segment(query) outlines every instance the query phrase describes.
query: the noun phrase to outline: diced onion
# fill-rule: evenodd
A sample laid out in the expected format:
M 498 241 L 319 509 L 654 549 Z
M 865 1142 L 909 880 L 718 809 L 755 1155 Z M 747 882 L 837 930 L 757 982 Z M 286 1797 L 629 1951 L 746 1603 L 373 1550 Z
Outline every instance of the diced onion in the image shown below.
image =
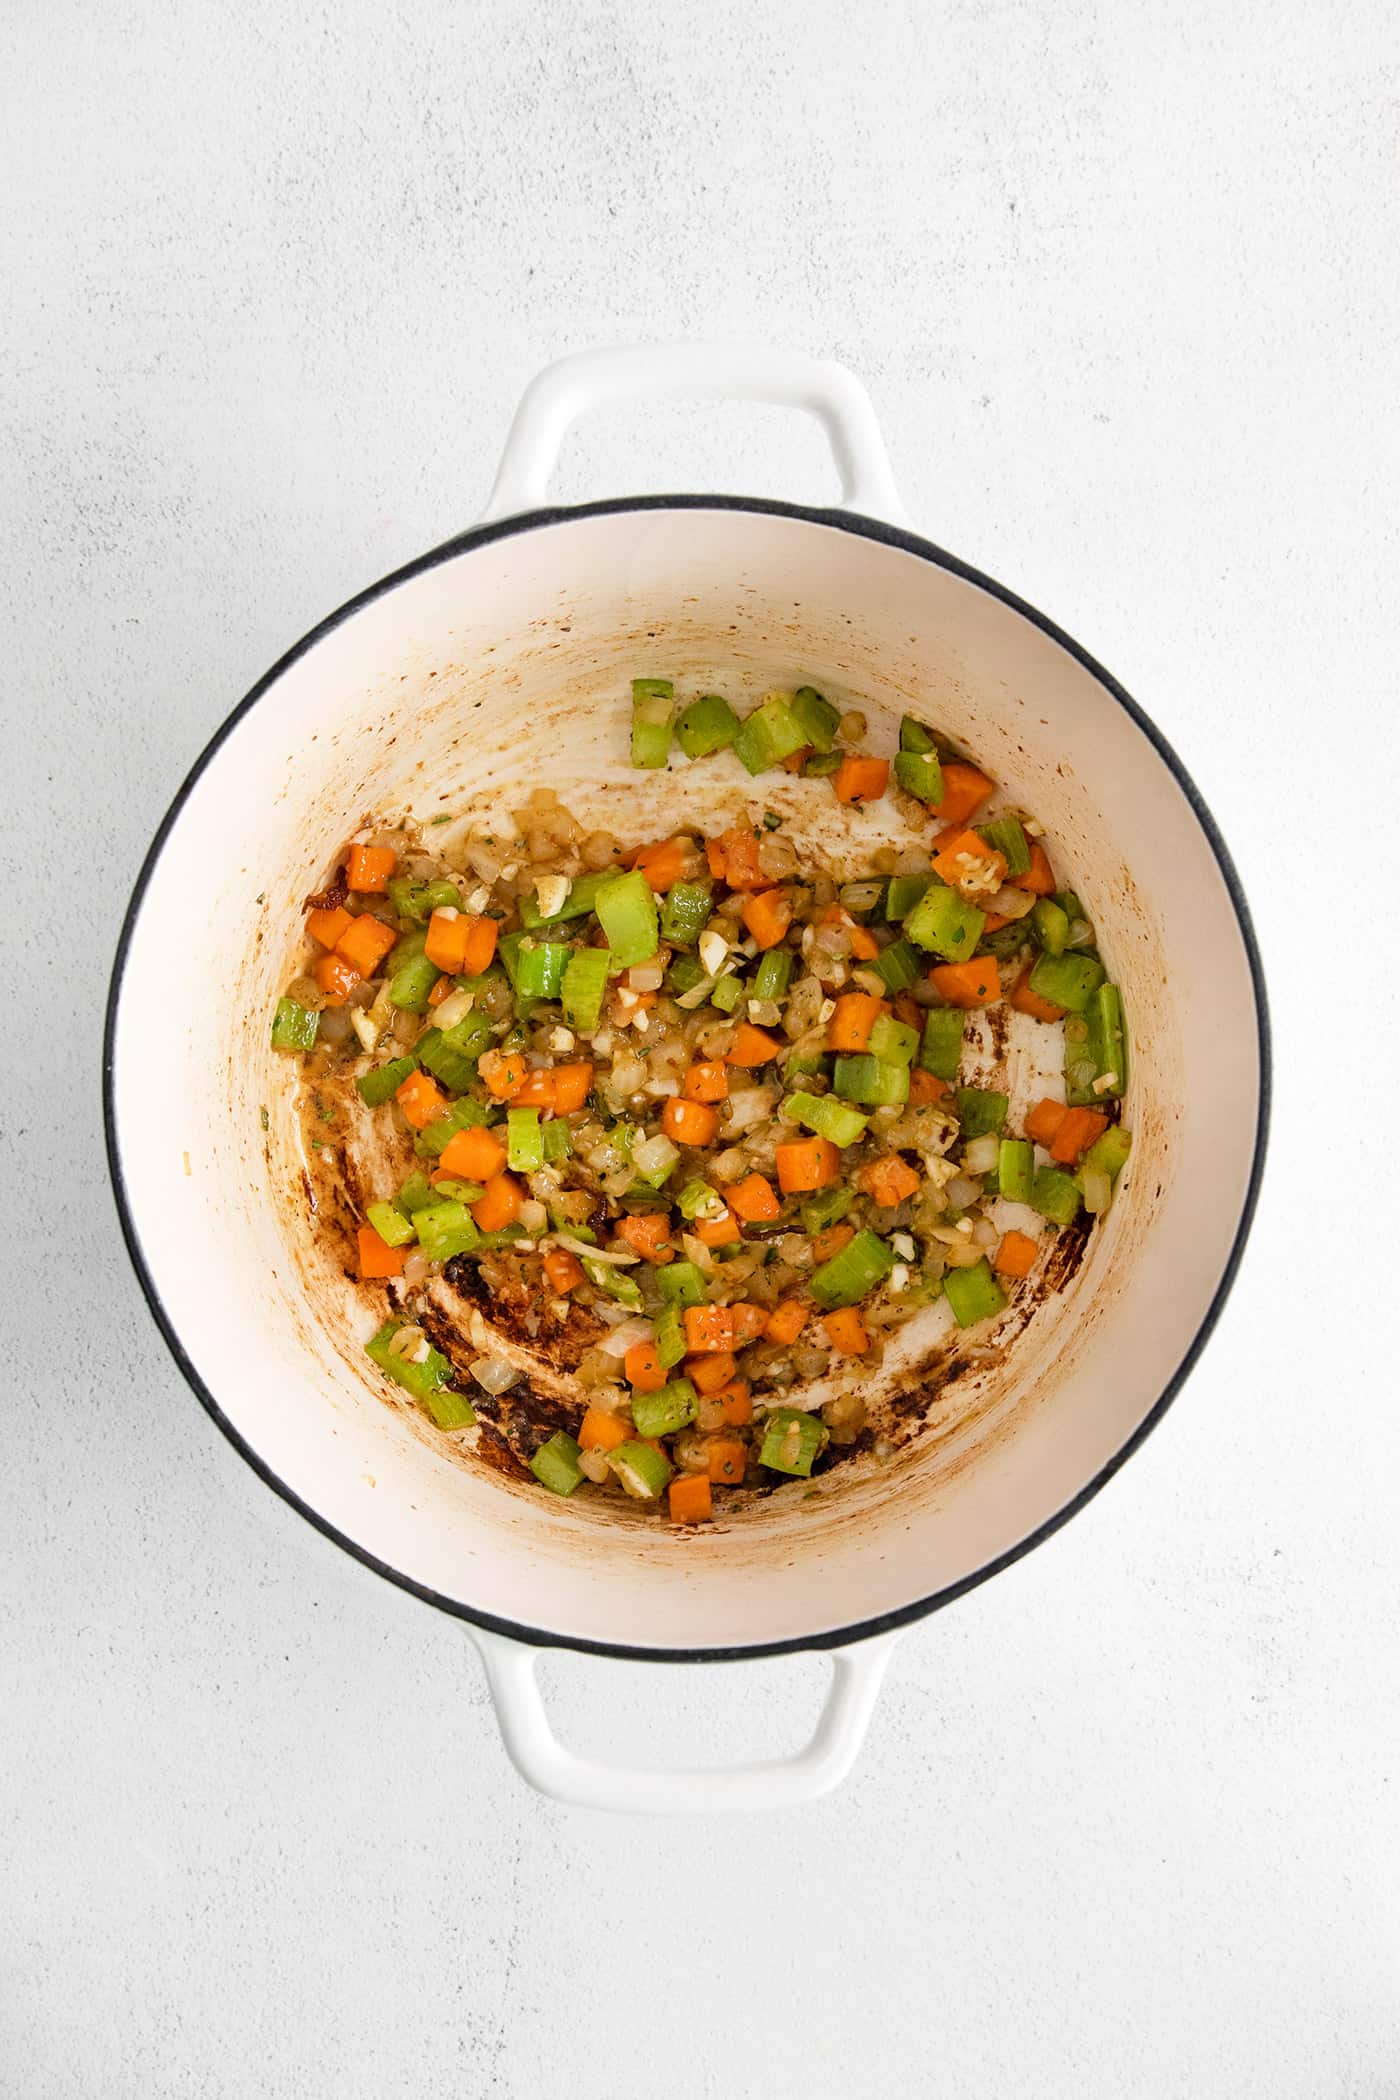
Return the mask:
M 620 1359 L 636 1344 L 652 1341 L 654 1334 L 653 1323 L 649 1320 L 630 1316 L 615 1328 L 596 1345 L 607 1357 Z
M 628 986 L 633 992 L 642 993 L 660 990 L 665 976 L 665 965 L 656 959 L 631 967 L 628 972 Z
M 1000 1140 L 996 1134 L 989 1133 L 973 1140 L 965 1146 L 962 1156 L 962 1166 L 966 1174 L 978 1176 L 989 1173 L 998 1163 L 1000 1151 Z
M 776 1105 L 778 1097 L 775 1089 L 760 1087 L 741 1089 L 731 1093 L 727 1104 L 728 1112 L 725 1134 L 729 1136 L 751 1128 L 767 1119 Z
M 666 1135 L 658 1134 L 635 1143 L 632 1153 L 632 1163 L 639 1175 L 648 1179 L 662 1176 L 674 1167 L 680 1156 L 677 1148 Z
M 517 1382 L 521 1374 L 517 1368 L 502 1359 L 488 1357 L 475 1360 L 470 1367 L 471 1375 L 484 1390 L 492 1394 L 501 1394 Z
M 1109 1209 L 1112 1197 L 1112 1186 L 1110 1176 L 1102 1169 L 1086 1167 L 1082 1170 L 1081 1180 L 1085 1209 L 1092 1215 L 1100 1215 Z
M 958 1174 L 948 1183 L 945 1192 L 945 1199 L 948 1207 L 955 1209 L 965 1209 L 979 1198 L 982 1192 L 979 1184 L 963 1174 Z

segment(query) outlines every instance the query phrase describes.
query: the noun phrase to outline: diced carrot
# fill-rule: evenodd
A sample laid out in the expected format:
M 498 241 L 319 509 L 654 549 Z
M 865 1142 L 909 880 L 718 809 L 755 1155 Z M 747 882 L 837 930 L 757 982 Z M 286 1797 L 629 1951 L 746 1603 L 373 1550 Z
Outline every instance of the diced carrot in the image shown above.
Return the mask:
M 1045 1097 L 1036 1104 L 1025 1118 L 1025 1127 L 1028 1137 L 1048 1150 L 1068 1113 L 1068 1109 L 1065 1103 Z
M 687 1354 L 709 1354 L 721 1351 L 732 1352 L 737 1328 L 732 1307 L 706 1305 L 684 1308 L 684 1323 Z
M 1044 846 L 1039 839 L 1028 839 L 1031 862 L 1030 871 L 1015 878 L 1016 886 L 1043 896 L 1053 894 L 1058 886 Z
M 840 1354 L 861 1355 L 869 1348 L 869 1335 L 859 1309 L 853 1306 L 839 1309 L 826 1315 L 822 1322 L 832 1348 Z
M 756 891 L 746 899 L 741 915 L 743 922 L 762 952 L 779 944 L 786 935 L 792 920 L 792 903 L 780 889 Z
M 683 838 L 672 838 L 641 847 L 632 858 L 632 866 L 641 870 L 653 891 L 659 894 L 667 891 L 682 879 L 690 862 L 691 840 Z
M 731 1426 L 744 1426 L 753 1420 L 753 1408 L 750 1385 L 747 1381 L 733 1380 L 713 1396 L 722 1406 L 726 1423 Z
M 507 1149 L 490 1129 L 482 1127 L 458 1129 L 450 1138 L 440 1157 L 439 1170 L 450 1177 L 472 1182 L 487 1182 L 506 1165 Z
M 1034 964 L 1027 964 L 1017 979 L 1009 996 L 1009 1003 L 1013 1009 L 1044 1022 L 1052 1023 L 1063 1019 L 1066 1010 L 1045 999 L 1033 990 L 1029 981 Z
M 722 876 L 730 888 L 759 890 L 772 886 L 773 879 L 763 873 L 759 858 L 759 842 L 751 828 L 734 827 L 725 832 L 720 841 L 723 858 Z
M 680 1524 L 691 1524 L 712 1520 L 713 1510 L 710 1479 L 708 1475 L 692 1474 L 680 1474 L 673 1478 L 668 1485 L 668 1501 L 670 1521 Z
M 998 931 L 1012 922 L 1007 916 L 987 909 L 984 913 L 984 923 L 983 932 L 984 936 Z
M 733 1352 L 722 1350 L 714 1353 L 694 1356 L 685 1360 L 685 1372 L 700 1393 L 708 1395 L 717 1393 L 734 1380 L 737 1367 Z
M 942 766 L 943 796 L 937 813 L 944 825 L 963 824 L 993 791 L 995 784 L 976 767 L 961 761 L 945 761 Z
M 858 961 L 870 961 L 876 958 L 880 951 L 879 944 L 866 928 L 855 924 L 851 931 L 851 951 Z
M 800 773 L 807 757 L 812 754 L 814 746 L 808 745 L 802 747 L 784 757 L 780 762 L 783 768 L 791 773 Z
M 468 922 L 462 913 L 449 907 L 433 911 L 428 921 L 424 952 L 429 960 L 446 973 L 455 974 L 465 970 L 465 953 Z
M 986 844 L 974 830 L 963 829 L 956 832 L 932 858 L 932 869 L 946 882 L 954 886 L 967 872 L 965 862 L 970 861 L 978 866 L 995 867 L 999 883 L 1005 874 L 1007 865 L 1004 855 Z
M 880 1208 L 894 1208 L 918 1190 L 921 1176 L 896 1153 L 880 1157 L 857 1171 L 855 1181 Z
M 1076 1165 L 1081 1155 L 1108 1128 L 1108 1116 L 1082 1106 L 1068 1109 L 1049 1147 L 1051 1158 L 1061 1165 Z
M 403 1247 L 390 1247 L 371 1225 L 363 1224 L 357 1234 L 360 1274 L 363 1279 L 373 1279 L 395 1277 L 401 1274 L 407 1249 Z
M 552 1109 L 556 1107 L 557 1088 L 555 1071 L 548 1068 L 527 1071 L 523 1080 L 509 1096 L 513 1107 L 534 1107 L 538 1109 Z
M 818 1136 L 776 1145 L 774 1155 L 779 1185 L 784 1194 L 815 1191 L 829 1185 L 838 1179 L 841 1154 L 833 1142 Z
M 849 926 L 854 923 L 850 915 L 839 902 L 833 901 L 818 910 L 815 915 L 815 923 L 822 925 L 844 925 Z
M 921 1068 L 911 1070 L 909 1102 L 911 1106 L 928 1105 L 941 1099 L 948 1091 L 948 1083 L 936 1075 Z
M 837 799 L 845 805 L 879 800 L 886 791 L 890 769 L 890 761 L 863 754 L 848 753 L 844 756 L 836 773 L 831 776 Z
M 556 1065 L 551 1075 L 553 1082 L 553 1105 L 556 1116 L 565 1116 L 577 1112 L 585 1106 L 593 1081 L 594 1066 L 591 1061 L 583 1060 Z
M 966 961 L 935 966 L 930 972 L 930 981 L 937 992 L 948 1004 L 965 1008 L 977 1008 L 993 1004 L 1001 997 L 1001 986 L 995 957 L 974 957 Z
M 659 1211 L 625 1215 L 617 1225 L 617 1237 L 648 1261 L 659 1266 L 674 1259 L 674 1250 L 670 1244 L 670 1228 L 668 1214 Z
M 838 1253 L 854 1237 L 854 1229 L 849 1223 L 840 1222 L 828 1227 L 813 1238 L 813 1257 L 818 1264 L 825 1263 Z
M 482 1195 L 471 1207 L 473 1217 L 481 1232 L 496 1232 L 517 1222 L 523 1199 L 522 1185 L 508 1172 L 498 1172 L 486 1184 Z
M 714 838 L 705 841 L 705 854 L 711 877 L 716 880 L 723 880 L 725 875 L 726 854 L 723 838 Z
M 466 930 L 462 970 L 465 975 L 481 975 L 489 968 L 495 956 L 499 930 L 498 921 L 487 915 L 464 915 Z
M 733 1045 L 727 1054 L 728 1064 L 746 1068 L 758 1067 L 774 1058 L 782 1046 L 773 1036 L 747 1022 L 741 1022 L 737 1028 Z
M 719 1120 L 717 1111 L 705 1103 L 677 1096 L 666 1099 L 661 1117 L 663 1133 L 674 1143 L 697 1147 L 705 1147 L 712 1143 L 717 1133 Z
M 741 1439 L 717 1437 L 710 1438 L 707 1447 L 709 1462 L 709 1482 L 734 1486 L 742 1483 L 747 1463 L 747 1447 Z
M 511 1100 L 524 1084 L 528 1075 L 528 1069 L 524 1055 L 518 1051 L 488 1051 L 481 1059 L 478 1066 L 479 1075 L 496 1100 Z
M 414 1071 L 396 1090 L 395 1098 L 407 1122 L 415 1129 L 422 1129 L 445 1113 L 448 1106 L 447 1097 L 430 1076 L 420 1071 Z
M 726 1188 L 723 1193 L 731 1211 L 742 1220 L 749 1223 L 771 1223 L 781 1215 L 781 1203 L 770 1182 L 755 1171 L 741 1181 Z
M 694 1221 L 691 1228 L 693 1234 L 706 1248 L 717 1248 L 726 1246 L 740 1239 L 741 1235 L 738 1222 L 727 1207 L 718 1216 Z
M 322 993 L 328 1006 L 339 1007 L 344 1005 L 350 992 L 360 980 L 360 972 L 352 963 L 338 953 L 330 952 L 318 956 L 313 963 L 311 973 Z
M 888 1010 L 886 1003 L 868 992 L 855 991 L 844 994 L 837 999 L 828 1029 L 828 1043 L 833 1050 L 844 1052 L 863 1052 L 868 1049 L 870 1035 L 877 1019 Z
M 768 1308 L 751 1302 L 737 1301 L 729 1307 L 734 1322 L 735 1348 L 741 1348 L 763 1336 L 767 1325 Z
M 454 979 L 447 975 L 440 975 L 429 991 L 428 998 L 428 1006 L 434 1007 L 443 1003 L 456 989 Z
M 894 1017 L 921 1034 L 926 1014 L 909 992 L 901 992 L 894 1001 Z
M 355 918 L 336 944 L 336 952 L 352 964 L 363 979 L 370 979 L 376 975 L 383 960 L 394 946 L 397 937 L 393 928 L 368 913 Z
M 387 883 L 397 864 L 397 855 L 392 849 L 371 847 L 366 845 L 354 845 L 348 850 L 346 868 L 346 881 L 348 889 L 361 893 L 385 893 Z
M 810 1309 L 802 1299 L 794 1298 L 781 1302 L 769 1315 L 765 1332 L 767 1339 L 786 1345 L 796 1341 L 806 1324 Z
M 704 1104 L 716 1103 L 727 1099 L 729 1094 L 728 1070 L 723 1060 L 694 1063 L 686 1072 L 683 1083 L 683 1095 L 686 1100 Z
M 317 908 L 310 911 L 306 921 L 306 933 L 324 949 L 330 950 L 336 947 L 342 935 L 354 922 L 351 914 L 342 907 L 329 908 Z
M 546 1277 L 556 1295 L 561 1297 L 566 1296 L 584 1280 L 585 1273 L 577 1257 L 567 1249 L 553 1248 L 544 1255 L 543 1264 Z
M 1030 1273 L 1037 1255 L 1037 1244 L 1034 1239 L 1016 1230 L 1009 1230 L 1002 1238 L 992 1262 L 995 1273 L 1014 1278 L 1024 1278 Z
M 623 1361 L 624 1375 L 635 1390 L 644 1392 L 661 1390 L 668 1381 L 668 1373 L 660 1362 L 654 1342 L 648 1340 L 632 1344 L 625 1353 Z
M 629 1440 L 633 1432 L 621 1418 L 596 1406 L 590 1406 L 586 1411 L 580 1424 L 577 1441 L 582 1449 L 610 1450 Z

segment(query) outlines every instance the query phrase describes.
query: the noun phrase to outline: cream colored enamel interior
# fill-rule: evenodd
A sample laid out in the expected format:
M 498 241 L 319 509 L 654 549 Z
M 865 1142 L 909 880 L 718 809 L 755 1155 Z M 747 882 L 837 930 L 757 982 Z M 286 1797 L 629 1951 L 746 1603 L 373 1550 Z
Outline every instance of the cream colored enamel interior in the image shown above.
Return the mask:
M 196 787 L 167 841 L 132 939 L 115 1049 L 118 1138 L 138 1232 L 160 1294 L 196 1370 L 240 1435 L 280 1479 L 356 1544 L 418 1583 L 486 1613 L 567 1635 L 641 1646 L 752 1645 L 849 1626 L 952 1585 L 1023 1539 L 1076 1495 L 1131 1437 L 1189 1349 L 1226 1265 L 1249 1172 L 1259 1078 L 1248 964 L 1219 870 L 1184 795 L 1148 740 L 1072 656 L 986 592 L 902 551 L 810 522 L 720 510 L 584 518 L 509 536 L 443 563 L 375 600 L 292 665 L 233 732 Z M 355 1352 L 370 1323 L 343 1283 L 303 1261 L 288 1072 L 267 1046 L 267 1015 L 286 973 L 287 935 L 337 840 L 364 817 L 409 805 L 421 817 L 552 783 L 580 816 L 631 837 L 659 833 L 681 813 L 777 805 L 823 856 L 868 853 L 877 825 L 782 775 L 752 785 L 729 757 L 653 776 L 626 767 L 627 678 L 645 671 L 744 699 L 805 679 L 870 714 L 872 747 L 889 749 L 906 706 L 963 740 L 1052 834 L 1060 871 L 1084 896 L 1126 997 L 1136 1061 L 1127 1112 L 1136 1144 L 1121 1200 L 1070 1289 L 956 1390 L 954 1403 L 892 1466 L 837 1469 L 824 1489 L 785 1488 L 741 1523 L 679 1538 L 659 1525 L 613 1525 L 447 1455 L 410 1409 L 388 1406 Z M 171 1014 L 170 954 L 183 957 L 181 1003 Z

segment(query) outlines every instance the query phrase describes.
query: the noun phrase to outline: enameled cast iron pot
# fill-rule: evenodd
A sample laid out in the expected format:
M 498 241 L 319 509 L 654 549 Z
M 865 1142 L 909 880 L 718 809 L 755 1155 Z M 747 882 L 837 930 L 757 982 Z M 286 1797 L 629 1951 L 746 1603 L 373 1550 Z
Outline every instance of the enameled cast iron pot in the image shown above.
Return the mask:
M 851 1766 L 897 1630 L 983 1580 L 1049 1534 L 1103 1485 L 1164 1410 L 1203 1346 L 1230 1283 L 1253 1210 L 1265 1136 L 1268 1040 L 1259 963 L 1239 882 L 1202 799 L 1158 729 L 1083 649 L 1009 592 L 906 529 L 867 396 L 845 370 L 798 356 L 678 345 L 588 353 L 546 370 L 525 393 L 482 521 L 365 592 L 296 645 L 229 716 L 179 791 L 143 866 L 120 941 L 107 1020 L 106 1101 L 110 1164 L 130 1252 L 160 1327 L 194 1391 L 248 1462 L 302 1514 L 370 1567 L 468 1622 L 484 1656 L 509 1754 L 537 1788 L 590 1805 L 666 1811 L 767 1804 L 820 1793 Z M 1069 1287 L 1035 1314 L 1011 1346 L 971 1360 L 893 1464 L 838 1467 L 824 1495 L 782 1490 L 740 1521 L 686 1537 L 512 1485 L 438 1438 L 411 1407 L 390 1405 L 359 1347 L 374 1320 L 306 1229 L 288 1071 L 267 1040 L 303 899 L 348 831 L 386 809 L 512 808 L 545 782 L 584 820 L 629 838 L 658 836 L 682 814 L 736 810 L 755 792 L 732 759 L 640 776 L 626 765 L 630 676 L 661 673 L 750 702 L 769 687 L 808 681 L 871 717 L 871 749 L 891 750 L 904 708 L 929 715 L 968 747 L 1046 827 L 1123 986 L 1135 1055 L 1127 1111 L 1135 1146 L 1120 1198 Z M 723 1772 L 624 1772 L 576 1758 L 551 1736 L 533 1674 L 544 1645 L 648 1659 L 702 1661 L 826 1648 L 836 1674 L 816 1735 L 796 1759 Z M 735 395 L 803 408 L 823 422 L 844 483 L 840 509 L 705 495 L 547 507 L 549 472 L 572 419 L 605 399 L 667 393 Z M 816 854 L 871 847 L 882 826 L 780 775 L 789 832 Z M 1025 1034 L 1011 1042 L 1010 1085 L 1022 1097 L 1044 1077 Z

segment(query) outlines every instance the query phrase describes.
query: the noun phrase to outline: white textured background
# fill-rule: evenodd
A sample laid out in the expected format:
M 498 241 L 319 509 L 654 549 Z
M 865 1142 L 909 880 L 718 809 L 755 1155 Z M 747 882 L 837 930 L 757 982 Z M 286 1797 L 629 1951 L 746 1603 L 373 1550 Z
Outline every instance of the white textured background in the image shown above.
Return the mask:
M 1307 2100 L 1400 2094 L 1400 1563 L 1394 997 L 1397 744 L 1400 41 L 1390 0 L 1165 3 L 562 0 L 545 5 L 11 0 L 0 21 L 3 772 L 13 803 L 3 926 L 20 993 L 5 1078 L 8 1338 L 0 1474 L 0 2082 L 5 2099 L 415 2100 L 457 2095 L 957 2096 L 957 2100 Z M 1099 1502 L 1047 1547 L 904 1641 L 858 1774 L 836 1799 L 767 1823 L 628 1824 L 554 1809 L 525 1792 L 505 1763 L 464 1633 L 343 1559 L 257 1484 L 179 1383 L 125 1267 L 100 1157 L 99 1005 L 124 897 L 160 810 L 208 734 L 264 666 L 331 606 L 473 516 L 522 381 L 541 361 L 593 341 L 689 333 L 784 342 L 845 356 L 869 381 L 915 519 L 1052 613 L 1124 679 L 1180 745 L 1238 853 L 1271 968 L 1281 1058 L 1274 1154 L 1251 1256 L 1212 1350 L 1167 1421 Z M 823 1676 L 811 1660 L 685 1675 L 566 1660 L 547 1666 L 562 1729 L 580 1744 L 712 1758 L 796 1738 Z M 602 418 L 577 435 L 561 483 L 573 495 L 690 485 L 819 496 L 829 481 L 815 436 L 774 412 L 671 408 Z

